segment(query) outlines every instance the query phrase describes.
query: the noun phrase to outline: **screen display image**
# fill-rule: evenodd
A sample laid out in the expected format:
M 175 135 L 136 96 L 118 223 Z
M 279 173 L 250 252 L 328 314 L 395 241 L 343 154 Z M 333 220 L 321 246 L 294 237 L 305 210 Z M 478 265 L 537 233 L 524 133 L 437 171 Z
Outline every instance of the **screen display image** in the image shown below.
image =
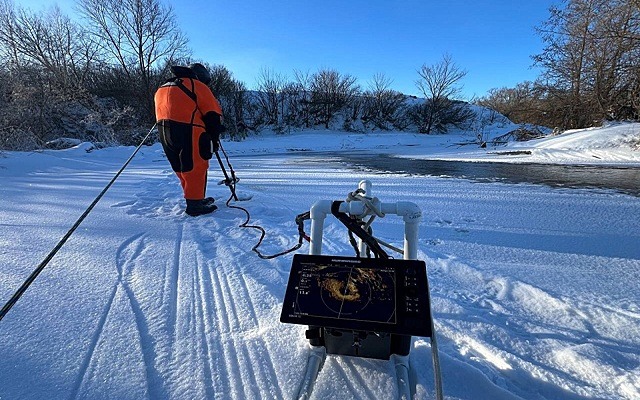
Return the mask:
M 293 259 L 291 271 L 282 306 L 281 322 L 330 328 L 407 335 L 430 336 L 430 310 L 425 262 L 416 260 L 358 258 L 339 256 L 305 255 L 296 254 Z
M 294 308 L 294 313 L 312 317 L 319 317 L 343 320 L 365 321 L 389 324 L 396 324 L 396 275 L 393 268 L 375 268 L 352 265 L 302 263 L 298 272 L 299 276 Z

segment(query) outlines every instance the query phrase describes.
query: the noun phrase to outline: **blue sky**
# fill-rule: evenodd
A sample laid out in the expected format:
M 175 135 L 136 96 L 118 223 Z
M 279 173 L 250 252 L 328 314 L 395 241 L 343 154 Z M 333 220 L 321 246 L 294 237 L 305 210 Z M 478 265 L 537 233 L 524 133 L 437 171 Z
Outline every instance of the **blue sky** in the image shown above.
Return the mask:
M 543 45 L 535 30 L 548 16 L 548 8 L 561 0 L 514 1 L 510 0 L 351 0 L 314 2 L 301 0 L 215 0 L 172 0 L 171 4 L 181 27 L 189 38 L 194 57 L 212 64 L 223 64 L 251 89 L 262 69 L 274 71 L 292 79 L 294 70 L 312 73 L 324 67 L 355 76 L 364 88 L 376 73 L 383 73 L 393 81 L 392 88 L 408 94 L 419 94 L 414 82 L 419 78 L 417 71 L 424 64 L 431 65 L 441 60 L 444 53 L 449 54 L 457 65 L 466 71 L 463 93 L 466 98 L 485 95 L 490 88 L 511 87 L 523 81 L 535 79 L 540 71 L 532 68 L 531 56 L 540 52 Z M 41 6 L 41 0 L 18 0 L 17 3 L 36 9 Z M 56 0 L 63 10 L 73 13 L 73 0 Z

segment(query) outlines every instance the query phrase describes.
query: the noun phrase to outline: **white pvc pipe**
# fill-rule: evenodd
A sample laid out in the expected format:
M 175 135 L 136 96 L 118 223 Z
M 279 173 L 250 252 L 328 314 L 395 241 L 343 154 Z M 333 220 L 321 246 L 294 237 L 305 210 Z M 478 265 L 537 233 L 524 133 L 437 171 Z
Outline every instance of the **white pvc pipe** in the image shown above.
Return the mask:
M 364 190 L 364 195 L 366 196 L 370 196 L 372 184 L 371 181 L 367 180 L 363 180 L 359 182 L 358 188 Z
M 313 345 L 308 357 L 306 371 L 298 393 L 297 399 L 302 400 L 307 400 L 310 396 L 316 379 L 320 369 L 326 357 L 326 348 L 323 346 L 314 346 Z
M 330 211 L 332 202 L 327 200 L 320 200 L 313 205 L 310 210 L 311 225 L 309 255 L 320 255 L 322 251 L 322 245 L 324 222 L 326 216 Z
M 418 249 L 418 240 L 419 226 L 422 216 L 421 210 L 415 203 L 407 202 L 397 202 L 395 203 L 380 203 L 380 211 L 384 214 L 395 214 L 402 217 L 405 223 L 404 242 L 404 259 L 417 259 Z M 320 200 L 313 205 L 310 211 L 311 227 L 309 255 L 318 255 L 322 254 L 322 242 L 324 223 L 327 215 L 331 213 L 331 206 L 333 202 L 328 200 Z M 363 202 L 357 201 L 340 203 L 339 211 L 355 216 L 363 217 L 367 215 L 367 210 Z

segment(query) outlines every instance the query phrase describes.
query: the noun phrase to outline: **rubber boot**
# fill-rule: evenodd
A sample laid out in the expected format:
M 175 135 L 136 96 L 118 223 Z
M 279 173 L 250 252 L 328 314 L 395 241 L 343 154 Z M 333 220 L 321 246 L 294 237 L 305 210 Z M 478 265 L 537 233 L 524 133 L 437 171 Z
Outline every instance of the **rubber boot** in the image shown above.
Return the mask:
M 187 206 L 185 212 L 187 214 L 191 216 L 196 216 L 201 215 L 208 214 L 216 210 L 218 207 L 212 203 L 204 199 L 202 200 L 188 200 L 187 198 L 186 202 Z

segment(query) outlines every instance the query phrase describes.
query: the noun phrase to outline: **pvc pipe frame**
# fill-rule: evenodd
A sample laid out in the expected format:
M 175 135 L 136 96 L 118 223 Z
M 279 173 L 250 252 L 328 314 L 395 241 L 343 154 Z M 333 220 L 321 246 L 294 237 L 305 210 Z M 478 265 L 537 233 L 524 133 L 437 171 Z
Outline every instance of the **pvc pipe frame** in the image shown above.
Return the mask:
M 419 226 L 422 216 L 422 212 L 416 204 L 409 202 L 399 202 L 395 203 L 379 203 L 380 211 L 384 214 L 395 214 L 403 217 L 405 223 L 404 242 L 404 259 L 417 259 L 418 247 L 418 232 Z M 322 245 L 324 222 L 328 214 L 331 214 L 331 206 L 333 202 L 328 200 L 322 200 L 317 202 L 312 206 L 310 211 L 311 223 L 310 248 L 309 254 L 314 255 L 318 255 L 322 254 Z M 341 203 L 338 211 L 359 217 L 365 217 L 371 214 L 362 202 L 355 201 Z
M 398 202 L 394 203 L 380 203 L 376 205 L 383 214 L 394 214 L 402 217 L 405 223 L 404 238 L 404 259 L 417 259 L 418 247 L 418 234 L 422 213 L 420 209 L 416 204 L 409 202 Z M 310 210 L 311 226 L 309 255 L 321 255 L 324 224 L 327 215 L 331 214 L 331 207 L 334 201 L 320 200 L 313 205 Z M 308 359 L 306 374 L 298 394 L 298 399 L 307 399 L 313 388 L 313 384 L 326 356 L 326 349 L 313 346 Z M 409 356 L 400 356 L 394 355 L 394 362 L 397 375 L 399 394 L 400 399 L 411 399 L 411 394 L 409 379 Z M 357 201 L 340 203 L 339 211 L 362 218 L 368 215 L 374 215 L 363 202 Z M 371 195 L 371 181 L 364 180 L 359 183 L 359 188 L 363 190 L 365 195 Z M 434 341 L 432 336 L 432 351 L 437 351 L 433 346 Z M 440 385 L 436 377 L 436 388 Z M 363 252 L 363 246 L 361 242 L 359 247 Z

